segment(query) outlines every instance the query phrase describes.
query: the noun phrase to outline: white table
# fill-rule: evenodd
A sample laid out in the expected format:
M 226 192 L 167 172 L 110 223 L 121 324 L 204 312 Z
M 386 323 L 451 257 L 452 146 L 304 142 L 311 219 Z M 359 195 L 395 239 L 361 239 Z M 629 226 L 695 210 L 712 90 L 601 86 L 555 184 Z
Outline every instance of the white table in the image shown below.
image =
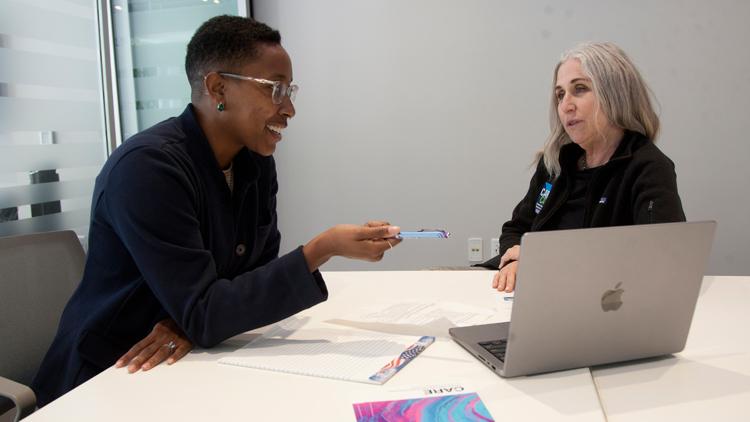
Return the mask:
M 677 355 L 630 364 L 618 364 L 592 370 L 604 410 L 609 421 L 750 421 L 750 277 L 705 277 L 685 350 Z
M 603 421 L 604 417 L 589 369 L 583 369 L 505 380 L 494 374 L 455 343 L 444 333 L 435 343 L 384 385 L 378 386 L 221 365 L 215 361 L 247 343 L 255 334 L 250 333 L 236 337 L 213 349 L 194 351 L 173 366 L 161 365 L 148 372 L 130 375 L 124 370 L 111 368 L 35 413 L 26 420 L 127 421 L 137 420 L 190 421 L 195 420 L 250 421 L 277 420 L 354 421 L 353 403 L 424 396 L 425 387 L 441 386 L 450 387 L 460 386 L 467 392 L 477 392 L 495 419 L 519 421 L 561 420 L 582 421 Z M 412 301 L 457 302 L 479 307 L 496 308 L 502 305 L 501 295 L 489 288 L 493 273 L 488 271 L 415 271 L 411 272 L 329 272 L 324 275 L 329 288 L 330 300 L 300 314 L 322 321 L 350 314 L 365 305 L 384 305 Z

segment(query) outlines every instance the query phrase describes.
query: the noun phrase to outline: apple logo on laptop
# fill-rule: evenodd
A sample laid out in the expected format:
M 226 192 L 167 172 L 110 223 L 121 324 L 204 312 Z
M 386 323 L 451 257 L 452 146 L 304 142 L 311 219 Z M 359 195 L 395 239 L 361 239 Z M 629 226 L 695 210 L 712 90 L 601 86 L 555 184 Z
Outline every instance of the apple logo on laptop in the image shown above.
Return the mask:
M 601 306 L 604 312 L 611 311 L 616 311 L 621 307 L 623 303 L 621 299 L 624 289 L 620 288 L 622 282 L 620 282 L 615 285 L 614 289 L 611 289 L 604 292 L 601 299 Z

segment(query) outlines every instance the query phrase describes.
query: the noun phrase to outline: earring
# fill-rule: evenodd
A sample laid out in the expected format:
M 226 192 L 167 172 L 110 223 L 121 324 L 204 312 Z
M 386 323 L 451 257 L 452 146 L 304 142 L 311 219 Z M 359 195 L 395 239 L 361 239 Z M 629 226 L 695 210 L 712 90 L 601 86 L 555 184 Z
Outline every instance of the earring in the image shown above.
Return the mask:
M 219 112 L 223 112 L 225 109 L 225 104 L 222 102 L 221 102 L 217 104 L 217 109 Z

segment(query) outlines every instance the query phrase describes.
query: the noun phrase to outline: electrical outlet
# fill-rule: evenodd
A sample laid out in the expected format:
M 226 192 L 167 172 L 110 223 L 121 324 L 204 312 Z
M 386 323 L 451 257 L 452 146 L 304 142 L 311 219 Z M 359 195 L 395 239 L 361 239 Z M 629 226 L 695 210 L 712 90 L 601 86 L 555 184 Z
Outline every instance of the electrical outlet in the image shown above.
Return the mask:
M 46 131 L 40 131 L 39 134 L 39 140 L 41 145 L 51 145 L 56 143 L 55 140 L 55 132 L 53 131 L 48 131 L 44 130 Z
M 471 262 L 479 262 L 483 260 L 482 243 L 482 238 L 474 237 L 476 238 L 468 238 L 468 260 Z
M 499 255 L 500 251 L 500 249 L 499 238 L 491 238 L 491 245 L 490 256 L 494 257 L 495 256 Z

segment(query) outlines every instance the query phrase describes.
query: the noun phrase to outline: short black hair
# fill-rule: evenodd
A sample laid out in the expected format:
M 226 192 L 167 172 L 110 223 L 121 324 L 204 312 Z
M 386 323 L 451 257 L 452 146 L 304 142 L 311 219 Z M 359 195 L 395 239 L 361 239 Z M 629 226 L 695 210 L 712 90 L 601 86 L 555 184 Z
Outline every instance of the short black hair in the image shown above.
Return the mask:
M 188 80 L 194 92 L 201 86 L 204 74 L 212 70 L 231 70 L 258 56 L 258 44 L 263 43 L 279 45 L 281 41 L 280 33 L 265 24 L 246 17 L 222 15 L 211 18 L 202 24 L 197 30 L 187 45 L 185 68 Z

